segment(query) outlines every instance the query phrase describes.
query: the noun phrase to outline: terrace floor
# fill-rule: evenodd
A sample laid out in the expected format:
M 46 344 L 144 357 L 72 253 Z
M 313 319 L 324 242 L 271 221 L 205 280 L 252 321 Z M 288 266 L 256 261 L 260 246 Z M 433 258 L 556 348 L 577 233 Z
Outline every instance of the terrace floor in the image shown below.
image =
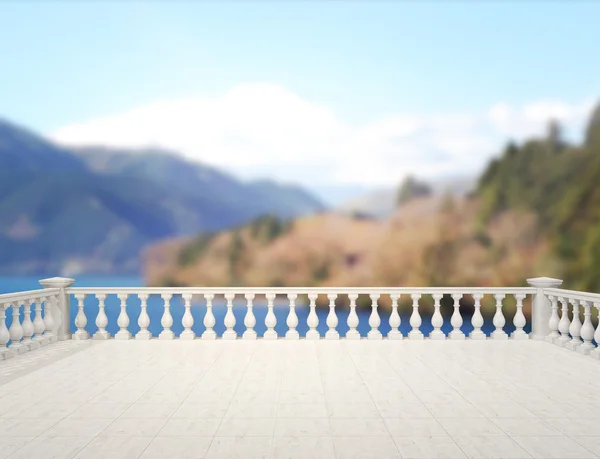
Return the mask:
M 226 458 L 339 458 L 589 458 L 600 457 L 600 361 L 542 342 L 358 341 L 175 341 L 62 342 L 0 363 L 0 458 Z

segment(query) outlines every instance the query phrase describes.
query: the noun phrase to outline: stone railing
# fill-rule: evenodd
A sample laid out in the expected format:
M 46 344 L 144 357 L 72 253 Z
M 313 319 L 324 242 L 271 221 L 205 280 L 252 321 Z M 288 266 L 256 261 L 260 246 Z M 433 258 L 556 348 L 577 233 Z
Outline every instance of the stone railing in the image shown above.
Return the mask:
M 61 319 L 61 312 L 57 306 L 60 300 L 60 288 L 49 288 L 37 290 L 0 295 L 0 360 L 25 352 L 56 341 L 59 337 L 57 325 Z
M 434 340 L 484 340 L 531 339 L 546 340 L 600 358 L 596 343 L 600 337 L 600 326 L 594 331 L 591 316 L 592 305 L 599 309 L 600 296 L 560 289 L 562 281 L 548 278 L 527 279 L 531 287 L 503 288 L 435 287 L 429 288 L 390 287 L 386 288 L 102 288 L 72 287 L 73 279 L 53 278 L 40 281 L 46 289 L 0 296 L 0 344 L 3 356 L 8 357 L 56 339 L 148 340 L 156 336 L 159 340 L 224 339 L 307 339 L 354 340 L 364 338 L 371 340 L 387 339 Z M 495 313 L 486 334 L 481 307 L 483 297 L 493 299 Z M 359 316 L 357 306 L 358 295 L 366 295 L 370 301 L 369 310 L 362 323 L 363 333 L 359 332 Z M 526 299 L 531 301 L 531 333 L 526 332 L 526 318 L 522 308 Z M 399 311 L 399 300 L 411 298 L 411 313 L 403 319 Z M 516 310 L 511 323 L 507 324 L 506 297 L 513 297 Z M 441 300 L 453 300 L 451 317 L 442 315 Z M 462 316 L 461 301 L 468 298 L 474 314 Z M 181 317 L 173 316 L 172 309 L 174 299 L 183 301 Z M 433 305 L 432 317 L 424 317 L 421 310 L 425 299 Z M 109 296 L 118 298 L 119 306 L 108 313 L 106 302 Z M 383 297 L 389 298 L 389 316 L 382 314 L 379 300 Z M 9 329 L 5 323 L 5 310 L 12 308 L 12 322 Z M 573 304 L 574 320 L 568 321 L 568 303 Z M 336 303 L 342 297 L 349 306 L 342 311 Z M 151 320 L 149 304 L 161 315 Z M 316 307 L 319 299 L 327 299 L 326 309 Z M 300 296 L 308 298 L 307 307 L 298 305 Z M 201 299 L 204 313 L 199 318 L 197 304 Z M 583 304 L 584 320 L 579 319 L 579 304 Z M 30 308 L 35 302 L 36 306 L 33 322 Z M 562 317 L 559 319 L 558 302 L 562 304 Z M 266 305 L 257 306 L 264 297 Z M 345 328 L 345 334 L 340 336 L 340 328 Z M 258 310 L 266 314 L 259 318 Z M 513 330 L 509 335 L 504 328 Z M 281 331 L 283 321 L 286 329 Z M 24 309 L 20 316 L 21 304 Z

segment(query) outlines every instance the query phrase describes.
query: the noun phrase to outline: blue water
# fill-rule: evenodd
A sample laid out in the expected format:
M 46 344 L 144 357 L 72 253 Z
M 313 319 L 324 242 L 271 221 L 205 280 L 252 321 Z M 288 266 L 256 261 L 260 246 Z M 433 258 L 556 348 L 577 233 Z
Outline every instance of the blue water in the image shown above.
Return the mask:
M 141 277 L 79 276 L 75 285 L 83 287 L 131 287 L 144 286 Z M 13 277 L 0 277 L 0 293 L 8 293 L 40 288 L 38 277 L 17 276 Z M 163 329 L 160 322 L 164 310 L 162 297 L 153 294 L 147 301 L 147 310 L 150 317 L 149 331 L 156 337 Z M 108 295 L 105 302 L 108 321 L 107 329 L 112 336 L 119 330 L 117 323 L 120 302 L 116 295 Z M 194 321 L 193 331 L 199 336 L 205 329 L 203 321 L 206 310 L 206 302 L 200 297 L 194 297 L 191 310 Z M 277 321 L 275 329 L 279 336 L 283 336 L 288 329 L 286 321 L 289 310 L 287 301 L 283 297 L 276 300 L 274 311 Z M 178 336 L 183 330 L 181 320 L 184 313 L 184 304 L 181 295 L 174 295 L 171 301 L 171 313 L 173 317 L 172 331 Z M 213 302 L 213 312 L 216 319 L 215 332 L 220 336 L 225 331 L 224 320 L 226 312 L 226 300 L 221 296 L 217 296 Z M 88 296 L 84 303 L 84 310 L 88 319 L 86 330 L 92 334 L 98 330 L 94 322 L 98 312 L 98 300 L 93 296 Z M 130 320 L 129 331 L 134 334 L 140 330 L 137 321 L 141 310 L 140 301 L 136 296 L 130 296 L 127 302 L 127 310 Z M 256 321 L 255 330 L 260 337 L 266 332 L 265 319 L 267 312 L 266 301 L 257 299 L 253 302 Z M 233 313 L 236 319 L 235 331 L 240 335 L 246 330 L 243 321 L 247 310 L 245 299 L 234 301 Z M 298 303 L 296 310 L 299 321 L 297 329 L 302 337 L 308 332 L 307 320 L 309 310 L 308 305 Z M 348 331 L 347 320 L 349 312 L 347 308 L 337 307 L 338 324 L 336 328 L 341 337 Z M 371 327 L 367 324 L 371 309 L 357 310 L 359 321 L 358 330 L 361 336 L 366 336 Z M 327 330 L 326 319 L 329 308 L 317 308 L 319 322 L 317 329 L 322 336 Z M 380 310 L 381 325 L 379 329 L 384 336 L 389 332 L 389 311 Z M 432 329 L 431 316 L 422 313 L 422 323 L 420 330 L 427 336 Z M 400 332 L 406 336 L 411 329 L 408 314 L 402 314 Z M 71 297 L 71 331 L 76 332 L 75 319 L 77 312 L 77 301 Z M 444 318 L 443 331 L 448 334 L 452 329 L 449 311 L 443 310 Z M 495 329 L 490 318 L 485 318 L 482 329 L 488 336 Z M 464 325 L 460 328 L 466 335 L 474 329 L 470 324 L 470 317 L 463 314 Z M 506 317 L 508 323 L 503 329 L 508 333 L 513 332 L 512 317 Z M 10 307 L 7 311 L 7 326 L 10 327 L 12 313 Z M 529 320 L 524 330 L 529 333 L 530 327 Z

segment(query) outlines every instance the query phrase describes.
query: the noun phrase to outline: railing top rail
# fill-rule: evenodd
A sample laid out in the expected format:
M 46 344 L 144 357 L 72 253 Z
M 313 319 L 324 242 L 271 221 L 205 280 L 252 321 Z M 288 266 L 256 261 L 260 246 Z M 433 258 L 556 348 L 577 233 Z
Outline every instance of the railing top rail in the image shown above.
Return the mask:
M 262 288 L 258 287 L 105 287 L 72 287 L 66 290 L 68 294 L 160 294 L 164 293 L 179 294 L 243 294 L 247 293 L 258 294 L 323 294 L 381 294 L 454 294 L 534 294 L 537 289 L 529 287 L 512 287 L 508 288 L 498 287 L 266 287 Z
M 41 289 L 26 291 L 11 293 L 4 294 L 0 294 L 0 304 L 4 304 L 9 303 L 16 301 L 28 300 L 33 299 L 40 299 L 38 298 L 54 295 L 60 292 L 60 289 L 56 288 L 50 288 L 46 289 Z
M 582 301 L 587 301 L 600 302 L 600 294 L 596 293 L 583 292 L 579 291 L 569 290 L 557 288 L 548 288 L 543 291 L 548 295 L 567 298 L 574 299 Z

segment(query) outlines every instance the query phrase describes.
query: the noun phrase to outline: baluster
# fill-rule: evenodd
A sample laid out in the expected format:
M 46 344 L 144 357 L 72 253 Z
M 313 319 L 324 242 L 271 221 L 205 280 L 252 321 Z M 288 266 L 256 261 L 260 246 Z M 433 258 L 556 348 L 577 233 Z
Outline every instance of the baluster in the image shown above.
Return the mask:
M 75 340 L 84 340 L 89 339 L 89 333 L 85 329 L 87 324 L 87 320 L 86 316 L 84 312 L 84 301 L 87 295 L 83 294 L 75 294 L 75 297 L 78 303 L 78 311 L 75 319 L 75 323 L 77 327 L 77 331 L 71 336 Z
M 591 321 L 592 307 L 592 303 L 589 301 L 584 301 L 584 321 L 581 330 L 581 336 L 584 342 L 575 350 L 580 353 L 586 355 L 590 353 L 595 347 L 592 341 L 594 337 L 594 328 Z
M 453 326 L 453 330 L 450 333 L 450 339 L 455 340 L 465 340 L 465 334 L 460 329 L 463 324 L 463 320 L 460 311 L 460 301 L 463 295 L 461 292 L 457 294 L 452 294 L 454 310 L 451 319 L 451 325 Z
M 294 308 L 296 307 L 295 302 L 298 295 L 294 293 L 288 294 L 290 311 L 287 318 L 286 323 L 290 329 L 286 332 L 285 339 L 295 340 L 299 339 L 299 334 L 296 328 L 298 324 L 298 318 Z
M 108 319 L 105 312 L 105 304 L 106 294 L 96 294 L 99 304 L 99 311 L 95 322 L 98 329 L 94 335 L 93 334 L 93 339 L 98 340 L 106 340 L 111 337 L 106 329 L 108 323 Z
M 214 294 L 205 294 L 204 296 L 207 302 L 206 306 L 207 310 L 204 318 L 203 323 L 206 329 L 204 333 L 202 334 L 201 339 L 214 340 L 217 338 L 216 333 L 213 328 L 216 323 L 215 317 L 213 313 L 213 304 Z
M 506 333 L 503 329 L 506 322 L 503 312 L 502 308 L 503 306 L 502 302 L 506 294 L 495 294 L 494 296 L 496 300 L 496 312 L 493 318 L 493 323 L 495 327 L 495 330 L 492 334 L 493 339 L 498 340 L 504 340 L 508 339 L 508 335 Z
M 597 343 L 598 347 L 590 352 L 590 355 L 596 359 L 600 359 L 600 302 L 594 302 L 594 307 L 597 309 L 598 313 L 598 325 L 594 334 L 594 339 Z
M 57 341 L 57 337 L 54 333 L 54 324 L 55 324 L 53 311 L 54 303 L 54 296 L 49 296 L 44 298 L 44 323 L 45 327 L 44 338 L 47 339 L 48 343 L 53 343 Z
M 568 315 L 568 310 L 569 306 L 568 299 L 560 296 L 559 300 L 562 306 L 562 310 L 561 317 L 559 323 L 559 329 L 561 336 L 554 343 L 560 346 L 564 346 L 571 339 L 569 335 L 570 321 Z
M 422 323 L 422 320 L 419 311 L 419 300 L 422 294 L 411 294 L 411 298 L 413 302 L 412 306 L 413 310 L 410 319 L 410 324 L 412 328 L 408 335 L 410 339 L 417 340 L 421 340 L 424 338 L 423 334 L 419 329 Z
M 245 297 L 247 301 L 247 311 L 244 320 L 244 325 L 247 327 L 243 334 L 242 338 L 245 339 L 255 340 L 257 337 L 256 331 L 253 329 L 256 324 L 256 319 L 253 310 L 253 300 L 255 296 L 253 293 L 246 293 Z
M 6 304 L 0 303 L 0 360 L 12 357 L 14 353 L 7 346 L 10 336 L 9 331 L 6 326 Z
M 306 335 L 306 339 L 313 340 L 317 340 L 321 338 L 317 330 L 318 322 L 318 317 L 316 313 L 316 300 L 319 294 L 313 293 L 309 293 L 308 295 L 310 302 L 310 311 L 307 319 L 307 323 L 309 327 L 309 329 Z M 358 324 L 358 317 L 357 322 Z
M 488 338 L 485 334 L 481 329 L 484 323 L 483 317 L 481 313 L 481 301 L 484 295 L 480 293 L 473 293 L 472 296 L 474 300 L 474 314 L 472 318 L 472 324 L 474 329 L 469 336 L 471 340 L 485 340 Z
M 401 320 L 400 316 L 398 312 L 398 301 L 401 295 L 397 294 L 390 294 L 391 304 L 392 310 L 389 321 L 391 329 L 387 336 L 388 339 L 397 340 L 401 340 L 403 337 L 399 329 L 401 324 Z
M 350 303 L 350 312 L 347 321 L 348 327 L 349 325 L 349 330 L 346 335 L 346 340 L 360 340 L 360 335 L 357 328 L 359 321 L 358 316 L 356 312 L 356 301 L 359 295 L 350 293 L 348 296 Z
M 225 340 L 233 340 L 237 339 L 237 335 L 234 329 L 236 322 L 235 317 L 233 313 L 233 301 L 235 297 L 235 293 L 228 293 L 224 295 L 227 301 L 227 311 L 224 320 L 224 325 L 226 326 L 226 330 L 223 334 L 222 338 Z
M 528 335 L 523 329 L 526 323 L 525 317 L 523 313 L 523 301 L 527 295 L 524 294 L 515 294 L 516 302 L 516 311 L 515 315 L 513 319 L 513 323 L 516 328 L 511 337 L 517 340 L 525 340 L 530 339 Z
M 339 334 L 336 329 L 338 324 L 338 320 L 337 315 L 335 311 L 335 301 L 337 297 L 337 294 L 328 294 L 327 296 L 329 300 L 329 312 L 326 321 L 327 327 L 328 325 L 328 330 L 325 335 L 325 338 L 331 340 L 335 339 L 339 339 Z
M 171 340 L 175 338 L 174 332 L 170 329 L 173 323 L 173 319 L 171 314 L 170 307 L 171 306 L 170 302 L 172 298 L 172 294 L 164 293 L 160 295 L 164 302 L 164 310 L 163 314 L 161 318 L 161 324 L 163 327 L 163 331 L 160 333 L 158 338 L 161 340 Z
M 35 309 L 35 314 L 33 323 L 34 327 L 34 335 L 33 340 L 37 342 L 42 346 L 48 344 L 48 340 L 44 336 L 45 327 L 44 322 L 42 315 L 42 309 L 43 297 L 41 297 L 36 300 Z
M 146 294 L 138 294 L 141 304 L 141 309 L 140 314 L 138 318 L 138 324 L 141 330 L 136 334 L 135 339 L 144 340 L 151 340 L 152 336 L 148 328 L 150 324 L 150 318 L 147 311 L 147 301 L 150 295 Z
M 38 348 L 39 344 L 31 339 L 34 333 L 34 328 L 33 323 L 31 319 L 31 306 L 36 300 L 29 299 L 24 301 L 24 319 L 22 324 L 23 332 L 23 338 L 22 345 L 26 347 L 28 350 L 32 350 Z
M 11 326 L 9 330 L 10 338 L 12 342 L 11 345 L 12 348 L 17 354 L 25 352 L 28 349 L 20 343 L 23 336 L 23 329 L 20 322 L 20 302 L 16 301 L 16 302 L 11 303 L 12 307 L 12 322 Z
M 565 347 L 570 350 L 576 350 L 576 348 L 582 344 L 580 337 L 582 325 L 580 318 L 580 301 L 575 299 L 574 298 L 571 302 L 573 306 L 573 318 L 569 328 L 569 332 L 573 338 L 565 344 Z
M 378 328 L 381 322 L 380 317 L 377 310 L 378 306 L 378 300 L 380 296 L 379 294 L 370 294 L 372 311 L 369 317 L 369 324 L 371 328 L 367 335 L 369 339 L 382 339 L 382 335 Z
M 273 310 L 274 306 L 274 301 L 277 294 L 271 293 L 266 293 L 268 311 L 265 320 L 265 324 L 267 328 L 264 335 L 264 339 L 271 340 L 277 340 L 277 334 L 274 329 L 276 325 L 276 317 Z
M 561 336 L 558 331 L 560 317 L 559 319 L 558 310 L 557 297 L 549 294 L 549 299 L 551 303 L 551 316 L 549 320 L 549 327 L 551 331 L 549 335 L 546 337 L 546 341 L 552 343 Z
M 118 297 L 120 301 L 120 312 L 117 321 L 117 323 L 120 329 L 115 335 L 115 339 L 120 340 L 127 340 L 131 339 L 132 335 L 127 329 L 130 323 L 130 320 L 126 310 L 126 304 L 129 294 L 125 293 L 126 294 L 119 294 Z
M 195 334 L 192 329 L 194 324 L 194 320 L 191 311 L 191 303 L 193 295 L 190 293 L 186 293 L 182 295 L 184 300 L 184 304 L 185 310 L 184 314 L 182 318 L 182 325 L 185 327 L 180 336 L 180 339 L 187 340 L 191 340 L 195 339 Z
M 445 333 L 441 329 L 443 322 L 443 317 L 441 313 L 441 306 L 440 302 L 443 297 L 443 294 L 433 294 L 432 296 L 434 300 L 434 313 L 432 317 L 432 324 L 434 328 L 429 335 L 430 339 L 435 340 L 445 340 L 446 338 Z

